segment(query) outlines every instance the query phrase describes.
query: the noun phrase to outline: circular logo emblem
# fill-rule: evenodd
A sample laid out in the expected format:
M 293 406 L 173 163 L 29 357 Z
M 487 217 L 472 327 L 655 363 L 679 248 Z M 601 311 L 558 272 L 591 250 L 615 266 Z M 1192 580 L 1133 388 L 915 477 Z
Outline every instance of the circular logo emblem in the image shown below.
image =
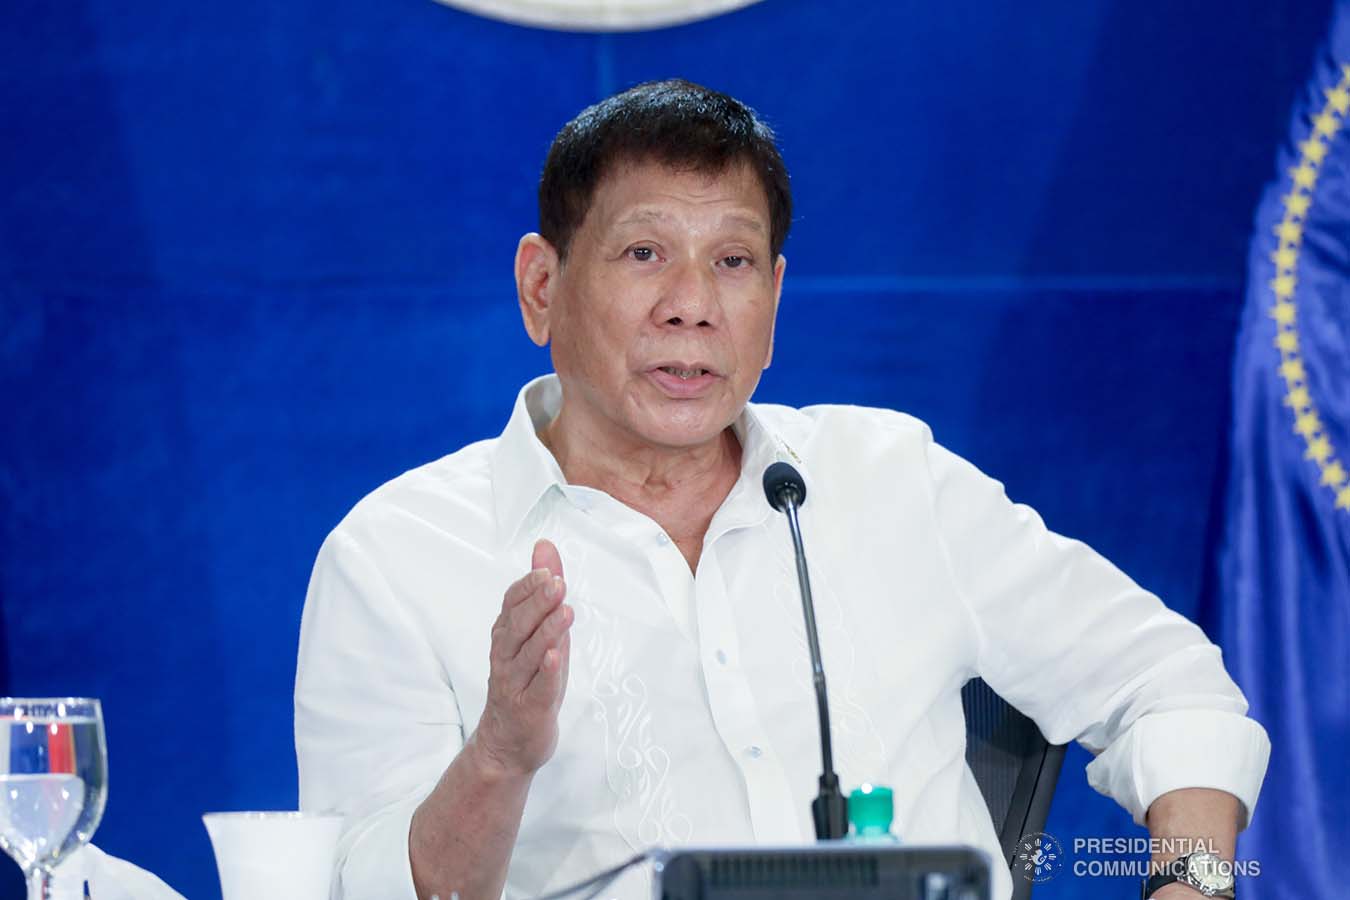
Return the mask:
M 661 27 L 693 21 L 750 5 L 757 0 L 603 0 L 439 0 L 448 5 L 488 17 L 523 24 L 572 30 L 627 30 Z
M 1044 833 L 1034 833 L 1023 836 L 1019 841 L 1015 867 L 1026 879 L 1035 883 L 1041 883 L 1049 880 L 1059 873 L 1065 862 L 1062 849 L 1058 841 L 1051 835 Z

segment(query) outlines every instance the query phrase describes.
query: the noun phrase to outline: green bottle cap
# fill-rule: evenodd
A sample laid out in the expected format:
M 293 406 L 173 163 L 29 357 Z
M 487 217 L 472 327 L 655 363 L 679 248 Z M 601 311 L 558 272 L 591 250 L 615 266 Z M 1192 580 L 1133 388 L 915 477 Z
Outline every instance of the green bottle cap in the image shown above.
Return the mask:
M 893 792 L 889 787 L 874 785 L 865 783 L 850 794 L 848 805 L 848 815 L 856 836 L 873 836 L 889 834 L 893 818 Z

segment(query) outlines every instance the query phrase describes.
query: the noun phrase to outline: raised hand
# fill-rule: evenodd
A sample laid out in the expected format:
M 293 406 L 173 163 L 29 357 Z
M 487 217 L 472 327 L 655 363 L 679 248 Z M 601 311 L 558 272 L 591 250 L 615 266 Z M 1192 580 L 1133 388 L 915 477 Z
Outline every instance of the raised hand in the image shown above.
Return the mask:
M 552 757 L 558 740 L 558 714 L 566 688 L 573 609 L 563 603 L 565 592 L 560 554 L 551 542 L 540 540 L 533 549 L 532 570 L 506 590 L 501 611 L 492 629 L 487 701 L 476 730 L 414 814 L 409 835 L 409 852 L 415 889 L 420 899 L 457 895 L 468 900 L 501 896 L 533 774 Z
M 487 703 L 474 738 L 484 756 L 508 775 L 533 774 L 553 756 L 558 740 L 557 716 L 566 688 L 570 650 L 570 629 L 575 611 L 563 602 L 566 591 L 560 556 L 551 541 L 539 540 L 532 551 L 532 570 L 507 588 L 500 613 L 492 629 Z

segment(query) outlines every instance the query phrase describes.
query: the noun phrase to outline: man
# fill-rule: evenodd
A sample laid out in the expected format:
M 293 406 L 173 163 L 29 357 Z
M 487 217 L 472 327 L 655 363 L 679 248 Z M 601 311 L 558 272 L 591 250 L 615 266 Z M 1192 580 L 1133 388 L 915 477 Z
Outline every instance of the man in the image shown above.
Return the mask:
M 965 759 L 960 686 L 976 674 L 1033 717 L 1053 742 L 1077 738 L 1099 754 L 1088 776 L 1159 836 L 1206 837 L 1230 861 L 1263 777 L 1269 742 L 1201 633 L 1084 546 L 1049 533 L 1032 511 L 1009 503 L 1000 486 L 934 443 L 924 425 L 896 412 L 840 407 L 793 409 L 747 403 L 771 355 L 791 203 L 786 172 L 768 129 L 739 101 L 683 81 L 644 84 L 584 111 L 557 136 L 540 182 L 540 232 L 520 239 L 514 271 L 528 336 L 550 349 L 556 374 L 525 386 L 503 434 L 399 477 L 362 501 L 324 542 L 306 600 L 296 690 L 296 734 L 303 808 L 338 808 L 348 815 L 335 882 L 346 899 L 531 896 L 575 882 L 652 845 L 807 842 L 819 752 L 791 547 L 759 484 L 767 464 L 791 460 L 807 478 L 810 501 L 803 509 L 831 700 L 837 767 L 846 787 L 874 780 L 894 787 L 897 829 L 907 842 L 973 843 L 1000 857 L 992 823 Z M 1158 899 L 1200 895 L 1176 881 L 1156 890 Z M 1009 872 L 995 862 L 996 897 L 1009 894 Z M 613 888 L 624 897 L 646 896 L 636 877 Z

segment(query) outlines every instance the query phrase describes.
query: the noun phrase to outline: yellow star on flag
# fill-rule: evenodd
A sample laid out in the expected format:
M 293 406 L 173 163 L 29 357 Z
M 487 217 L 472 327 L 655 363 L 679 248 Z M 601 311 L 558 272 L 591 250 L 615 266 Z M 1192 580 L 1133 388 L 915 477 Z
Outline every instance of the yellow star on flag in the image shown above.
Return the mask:
M 1286 302 L 1278 302 L 1271 309 L 1271 316 L 1281 325 L 1288 325 L 1293 323 L 1296 317 L 1296 309 L 1294 304 Z
M 1282 247 L 1271 254 L 1271 259 L 1279 269 L 1290 269 L 1294 267 L 1297 262 L 1298 256 L 1298 251 L 1292 247 Z
M 1302 361 L 1298 359 L 1292 359 L 1286 361 L 1281 364 L 1279 369 L 1280 373 L 1285 380 L 1292 382 L 1305 380 L 1306 374 Z
M 1291 390 L 1284 399 L 1284 404 L 1298 410 L 1302 410 L 1310 406 L 1310 396 L 1306 387 L 1301 387 Z
M 1276 229 L 1276 233 L 1281 240 L 1292 244 L 1296 244 L 1300 242 L 1302 234 L 1302 226 L 1291 220 L 1283 220 Z
M 1347 477 L 1345 469 L 1339 461 L 1333 461 L 1322 470 L 1322 476 L 1320 484 L 1326 486 L 1338 487 L 1345 482 Z
M 1326 89 L 1325 92 L 1329 104 L 1339 113 L 1343 115 L 1350 111 L 1350 92 L 1343 87 L 1338 86 L 1333 89 Z
M 1294 353 L 1298 351 L 1299 347 L 1297 333 L 1292 331 L 1281 331 L 1277 336 L 1274 343 L 1276 347 L 1282 351 L 1289 353 Z
M 1319 140 L 1315 135 L 1298 144 L 1301 153 L 1306 159 L 1319 164 L 1323 161 L 1328 151 L 1328 145 Z
M 1309 412 L 1301 414 L 1297 417 L 1294 431 L 1302 435 L 1306 438 L 1310 438 L 1321 430 L 1321 423 L 1318 414 L 1314 412 Z
M 1290 174 L 1293 178 L 1296 185 L 1309 190 L 1315 185 L 1317 178 L 1317 171 L 1312 165 L 1305 161 L 1298 167 L 1290 170 Z
M 1350 486 L 1343 488 L 1337 493 L 1336 508 L 1341 509 L 1350 510 Z
M 1281 198 L 1287 210 L 1289 215 L 1295 217 L 1301 217 L 1305 216 L 1310 206 L 1311 199 L 1307 194 L 1291 193 Z
M 1321 436 L 1310 442 L 1304 458 L 1314 460 L 1320 464 L 1325 462 L 1327 458 L 1331 456 L 1332 452 L 1332 448 L 1327 437 Z
M 1276 296 L 1281 299 L 1287 299 L 1293 296 L 1296 285 L 1296 280 L 1294 275 L 1281 275 L 1272 280 L 1270 284 Z
M 1313 119 L 1314 127 L 1317 133 L 1326 135 L 1329 137 L 1335 134 L 1339 127 L 1339 122 L 1335 116 L 1329 113 L 1324 112 Z

